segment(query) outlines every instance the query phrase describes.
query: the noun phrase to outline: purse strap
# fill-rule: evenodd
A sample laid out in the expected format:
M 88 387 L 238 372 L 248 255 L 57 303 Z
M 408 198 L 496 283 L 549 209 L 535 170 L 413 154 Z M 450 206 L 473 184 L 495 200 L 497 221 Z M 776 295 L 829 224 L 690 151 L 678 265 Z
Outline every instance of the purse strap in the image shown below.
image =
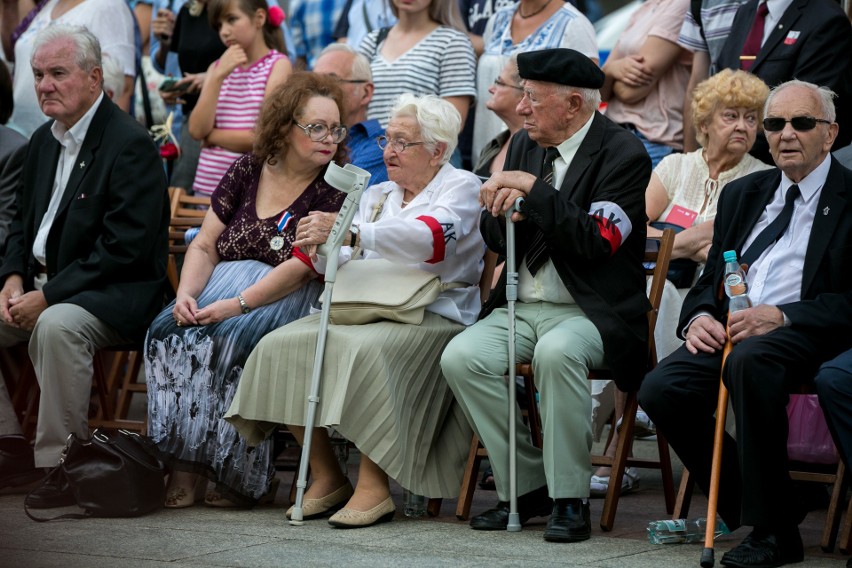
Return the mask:
M 92 516 L 87 510 L 85 513 L 68 513 L 50 517 L 39 517 L 35 516 L 31 513 L 28 503 L 30 496 L 37 491 L 54 481 L 56 487 L 61 487 L 65 475 L 62 469 L 61 463 L 51 470 L 45 478 L 42 485 L 32 490 L 25 498 L 24 502 L 25 514 L 32 520 L 38 522 L 46 522 L 55 520 L 70 519 L 84 519 Z
M 383 208 L 384 204 L 390 192 L 382 193 L 380 198 L 374 206 L 370 218 L 369 222 L 372 223 L 376 222 Z M 463 282 L 450 282 L 441 284 L 441 292 L 457 288 L 465 288 L 471 286 L 470 284 Z M 360 253 L 361 249 L 360 247 L 356 247 L 353 251 L 352 258 L 354 258 Z

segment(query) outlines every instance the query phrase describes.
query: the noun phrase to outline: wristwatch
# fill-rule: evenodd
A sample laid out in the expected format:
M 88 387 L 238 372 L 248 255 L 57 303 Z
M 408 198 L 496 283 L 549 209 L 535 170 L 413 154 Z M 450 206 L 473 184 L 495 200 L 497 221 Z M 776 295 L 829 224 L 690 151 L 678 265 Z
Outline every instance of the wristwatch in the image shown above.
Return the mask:
M 355 247 L 360 230 L 358 225 L 350 225 L 350 237 L 351 237 L 349 246 L 353 248 Z
M 251 309 L 247 304 L 241 293 L 239 294 L 238 294 L 237 298 L 241 307 L 241 310 L 242 314 L 246 314 L 250 313 Z

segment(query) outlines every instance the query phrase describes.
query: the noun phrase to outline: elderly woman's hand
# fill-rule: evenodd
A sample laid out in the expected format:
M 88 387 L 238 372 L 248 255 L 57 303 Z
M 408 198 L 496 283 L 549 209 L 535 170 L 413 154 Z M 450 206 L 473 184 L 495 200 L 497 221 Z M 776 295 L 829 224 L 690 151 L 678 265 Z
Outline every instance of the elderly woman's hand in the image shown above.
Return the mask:
M 532 188 L 537 178 L 532 174 L 521 171 L 505 171 L 495 173 L 490 179 L 481 185 L 479 203 L 495 217 L 503 215 L 512 208 L 519 197 L 525 198 Z M 517 222 L 526 218 L 523 214 L 516 212 L 512 216 L 512 221 Z
M 197 311 L 196 318 L 199 325 L 208 325 L 220 322 L 229 318 L 238 316 L 242 314 L 242 310 L 238 298 L 226 298 L 212 303 Z
M 331 212 L 311 211 L 308 215 L 302 218 L 299 222 L 296 229 L 296 239 L 292 245 L 299 248 L 307 255 L 315 258 L 317 246 L 325 243 L 337 216 L 337 213 Z
M 179 292 L 177 296 L 175 305 L 173 309 L 173 316 L 178 327 L 198 324 L 196 317 L 197 310 L 197 304 L 195 298 L 184 293 Z

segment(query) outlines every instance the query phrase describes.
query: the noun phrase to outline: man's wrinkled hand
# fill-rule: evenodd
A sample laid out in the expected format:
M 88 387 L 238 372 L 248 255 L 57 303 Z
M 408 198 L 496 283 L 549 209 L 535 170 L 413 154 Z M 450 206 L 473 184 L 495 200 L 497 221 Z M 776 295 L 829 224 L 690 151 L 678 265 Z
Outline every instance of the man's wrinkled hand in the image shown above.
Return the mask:
M 784 325 L 784 315 L 778 307 L 764 304 L 733 313 L 729 319 L 729 327 L 732 343 L 736 344 L 750 337 L 764 335 Z
M 708 315 L 703 315 L 696 318 L 687 328 L 685 345 L 689 352 L 693 354 L 698 354 L 699 352 L 710 353 L 714 353 L 724 347 L 727 337 L 725 328 L 720 322 Z
M 496 173 L 480 187 L 479 204 L 496 217 L 503 215 L 513 207 L 518 198 L 525 198 L 531 190 L 537 178 L 532 174 L 521 171 L 507 171 Z M 526 217 L 522 214 L 516 211 L 512 216 L 512 221 L 518 222 Z
M 40 291 L 31 291 L 9 300 L 9 313 L 17 326 L 28 331 L 32 331 L 40 315 L 48 306 L 44 294 Z

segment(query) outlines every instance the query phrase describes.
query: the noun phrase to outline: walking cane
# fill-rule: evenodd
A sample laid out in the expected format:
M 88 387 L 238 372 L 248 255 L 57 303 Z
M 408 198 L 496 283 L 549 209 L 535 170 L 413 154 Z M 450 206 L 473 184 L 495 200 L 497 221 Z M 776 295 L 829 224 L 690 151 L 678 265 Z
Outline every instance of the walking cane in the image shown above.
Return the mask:
M 511 219 L 512 213 L 520 210 L 524 198 L 518 198 L 513 207 L 506 212 L 506 254 L 505 269 L 507 273 L 506 289 L 508 316 L 508 357 L 509 425 L 509 471 L 510 493 L 510 511 L 507 526 L 507 532 L 517 532 L 521 531 L 518 509 L 517 482 L 517 434 L 515 426 L 517 409 L 516 400 L 516 356 L 515 303 L 517 298 L 518 273 L 516 268 L 515 227 Z
M 700 564 L 701 568 L 712 568 L 714 564 L 714 544 L 719 488 L 722 462 L 722 448 L 724 440 L 727 407 L 728 401 L 728 392 L 722 379 L 726 360 L 732 348 L 730 336 L 726 329 L 727 339 L 723 349 L 720 376 L 713 450 L 710 483 L 708 494 L 707 522 L 705 536 L 705 546 L 701 555 Z
M 301 458 L 298 475 L 296 500 L 289 523 L 295 525 L 303 525 L 303 503 L 308 471 L 313 429 L 316 419 L 316 410 L 319 403 L 319 393 L 322 367 L 328 328 L 332 295 L 339 261 L 338 254 L 344 238 L 348 233 L 348 229 L 357 210 L 361 196 L 371 176 L 369 172 L 348 163 L 342 168 L 331 162 L 324 177 L 325 181 L 337 189 L 347 194 L 325 243 L 318 247 L 318 252 L 327 258 L 321 316 L 309 396 L 307 400 L 307 413 Z

